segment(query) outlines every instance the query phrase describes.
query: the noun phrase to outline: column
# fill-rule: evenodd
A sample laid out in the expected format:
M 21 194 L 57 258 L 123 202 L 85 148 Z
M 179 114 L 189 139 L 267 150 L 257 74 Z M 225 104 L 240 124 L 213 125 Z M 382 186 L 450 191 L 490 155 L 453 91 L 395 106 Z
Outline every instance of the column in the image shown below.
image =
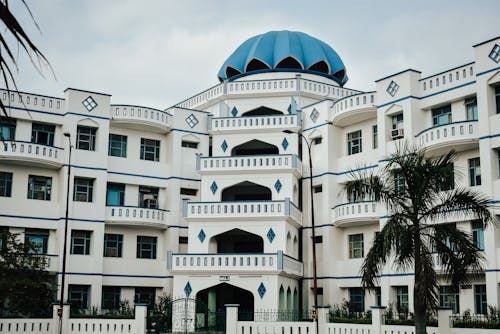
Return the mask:
M 226 310 L 226 333 L 229 334 L 235 334 L 237 333 L 237 329 L 238 313 L 239 304 L 225 304 Z

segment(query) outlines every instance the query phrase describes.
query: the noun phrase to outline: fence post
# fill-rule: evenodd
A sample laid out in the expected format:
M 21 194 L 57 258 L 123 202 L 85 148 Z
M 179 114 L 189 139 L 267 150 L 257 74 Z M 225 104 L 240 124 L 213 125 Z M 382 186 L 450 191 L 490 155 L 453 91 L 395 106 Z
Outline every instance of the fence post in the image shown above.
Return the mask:
M 382 332 L 382 326 L 384 323 L 384 318 L 383 320 L 384 314 L 384 310 L 387 308 L 384 306 L 373 306 L 371 307 L 372 315 L 372 333 L 375 334 L 381 334 Z
M 438 310 L 438 332 L 441 334 L 451 334 L 451 327 L 450 318 L 452 315 L 452 308 L 440 307 Z
M 147 329 L 147 304 L 137 303 L 135 305 L 135 320 L 136 334 L 145 334 Z
M 238 313 L 239 304 L 225 304 L 226 310 L 226 333 L 229 334 L 235 334 L 237 333 L 237 329 Z
M 327 325 L 329 322 L 329 312 L 330 306 L 326 305 L 328 306 L 318 306 L 318 312 L 317 316 L 318 326 L 319 333 L 316 334 L 324 333 L 327 333 Z
M 50 331 L 51 334 L 57 334 L 61 331 L 59 331 L 59 327 L 62 326 L 62 328 L 61 333 L 65 333 L 69 332 L 68 328 L 69 324 L 70 310 L 70 305 L 69 303 L 65 303 L 63 304 L 63 308 L 61 311 L 59 302 L 56 302 L 52 304 L 53 308 L 53 316 L 52 327 Z M 60 318 L 60 314 L 62 315 L 62 319 Z

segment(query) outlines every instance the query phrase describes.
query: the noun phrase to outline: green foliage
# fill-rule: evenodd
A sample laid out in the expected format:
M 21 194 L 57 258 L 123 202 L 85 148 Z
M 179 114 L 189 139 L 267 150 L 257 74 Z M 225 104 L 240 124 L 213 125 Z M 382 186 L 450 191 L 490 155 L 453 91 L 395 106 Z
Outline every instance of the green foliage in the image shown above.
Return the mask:
M 333 305 L 329 313 L 329 318 L 330 322 L 341 323 L 350 323 L 367 324 L 371 324 L 372 320 L 371 311 L 365 312 L 367 313 L 356 312 L 353 304 L 349 300 L 343 299 L 343 302 L 339 305 Z

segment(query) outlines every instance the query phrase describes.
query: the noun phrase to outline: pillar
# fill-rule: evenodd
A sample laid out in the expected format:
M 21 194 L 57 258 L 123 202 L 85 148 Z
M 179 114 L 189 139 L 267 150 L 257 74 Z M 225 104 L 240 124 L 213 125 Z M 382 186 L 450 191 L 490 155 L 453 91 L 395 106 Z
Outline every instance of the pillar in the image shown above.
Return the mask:
M 372 315 L 372 334 L 381 334 L 382 332 L 382 326 L 384 323 L 384 318 L 383 320 L 385 309 L 387 308 L 384 306 L 373 306 L 371 307 Z
M 439 308 L 438 311 L 438 330 L 439 334 L 451 334 L 450 316 L 451 317 L 452 316 L 452 312 L 453 312 L 451 308 Z
M 70 314 L 70 305 L 69 303 L 65 303 L 63 304 L 63 308 L 61 309 L 59 302 L 57 302 L 52 304 L 53 306 L 53 323 L 52 328 L 54 329 L 50 332 L 53 333 L 67 333 L 68 325 Z M 60 327 L 62 327 L 61 331 Z
M 318 306 L 317 314 L 318 328 L 318 334 L 323 333 L 327 333 L 327 325 L 329 322 L 329 316 L 330 306 Z
M 238 312 L 239 304 L 225 304 L 226 310 L 226 333 L 229 334 L 236 334 L 237 332 Z
M 146 333 L 147 325 L 147 304 L 141 304 L 137 303 L 139 304 L 135 304 L 135 318 L 136 334 L 144 334 Z

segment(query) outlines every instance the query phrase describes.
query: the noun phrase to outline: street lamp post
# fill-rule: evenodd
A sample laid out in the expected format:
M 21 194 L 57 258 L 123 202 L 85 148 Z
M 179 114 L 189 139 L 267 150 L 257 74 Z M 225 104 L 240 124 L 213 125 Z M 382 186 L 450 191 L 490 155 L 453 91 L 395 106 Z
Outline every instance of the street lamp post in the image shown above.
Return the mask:
M 66 268 L 67 246 L 68 223 L 69 207 L 70 184 L 71 168 L 71 157 L 72 149 L 71 140 L 71 136 L 69 132 L 65 132 L 64 136 L 68 138 L 69 151 L 68 162 L 67 186 L 66 199 L 65 219 L 64 234 L 63 251 L 61 281 L 60 306 L 60 311 L 59 315 L 60 319 L 59 333 L 62 334 L 62 328 L 63 308 L 64 302 L 65 282 Z

